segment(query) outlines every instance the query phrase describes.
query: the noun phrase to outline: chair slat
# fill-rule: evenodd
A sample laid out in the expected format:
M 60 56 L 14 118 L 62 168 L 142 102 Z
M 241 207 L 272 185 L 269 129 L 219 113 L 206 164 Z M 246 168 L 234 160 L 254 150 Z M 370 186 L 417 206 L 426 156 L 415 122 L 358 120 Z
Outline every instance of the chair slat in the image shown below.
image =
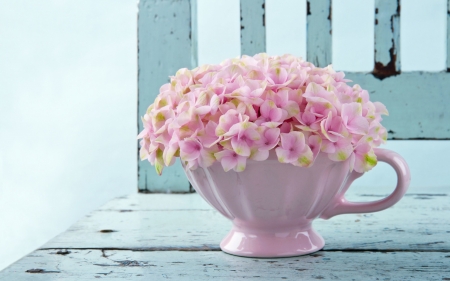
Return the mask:
M 169 82 L 168 76 L 174 75 L 179 68 L 192 67 L 194 63 L 191 58 L 191 48 L 196 45 L 193 43 L 191 29 L 191 5 L 189 0 L 180 0 L 176 2 L 165 0 L 140 0 L 139 4 L 138 25 L 138 62 L 139 66 L 138 75 L 138 126 L 140 132 L 143 128 L 139 117 L 144 115 L 148 107 L 159 93 L 159 88 L 165 83 Z M 173 166 L 165 168 L 162 176 L 158 176 L 153 166 L 145 161 L 139 161 L 138 168 L 138 187 L 141 192 L 189 192 L 190 186 L 179 161 Z
M 332 13 L 331 6 L 331 0 L 307 0 L 307 60 L 311 62 L 317 66 L 324 67 L 332 63 L 332 59 L 332 37 L 331 33 L 332 29 L 331 20 Z
M 450 0 L 446 0 L 448 1 L 447 4 L 447 58 L 446 63 L 447 71 L 450 71 Z
M 361 87 L 368 90 L 373 101 L 380 101 L 385 104 L 388 110 L 390 110 L 390 116 L 383 117 L 383 125 L 388 129 L 388 139 L 450 139 L 450 114 L 448 114 L 448 104 L 450 104 L 450 95 L 447 93 L 450 88 L 450 73 L 440 72 L 435 73 L 427 72 L 404 72 L 399 75 L 390 77 L 382 80 L 376 77 L 371 73 L 354 73 L 348 72 L 345 77 L 361 85 Z
M 374 32 L 375 38 L 375 64 L 373 74 L 378 77 L 383 78 L 398 74 L 401 70 L 400 57 L 400 0 L 375 0 L 375 28 Z
M 258 53 L 265 52 L 266 50 L 266 38 L 265 15 L 265 0 L 241 0 L 240 3 L 241 27 L 241 55 L 248 55 L 252 56 Z

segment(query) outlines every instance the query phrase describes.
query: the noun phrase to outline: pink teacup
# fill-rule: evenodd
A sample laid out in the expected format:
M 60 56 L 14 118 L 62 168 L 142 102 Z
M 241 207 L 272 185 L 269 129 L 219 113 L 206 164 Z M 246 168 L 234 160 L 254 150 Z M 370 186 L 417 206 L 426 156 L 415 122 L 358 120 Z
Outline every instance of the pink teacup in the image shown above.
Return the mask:
M 385 198 L 377 201 L 360 203 L 347 201 L 344 196 L 351 183 L 363 174 L 349 171 L 349 161 L 337 162 L 328 159 L 326 154 L 320 152 L 312 167 L 302 168 L 278 162 L 275 153 L 271 152 L 269 159 L 260 162 L 249 160 L 244 172 L 224 171 L 219 161 L 208 168 L 199 168 L 193 171 L 185 169 L 186 175 L 197 192 L 214 208 L 233 222 L 233 227 L 220 244 L 221 249 L 225 252 L 235 255 L 253 257 L 284 257 L 308 254 L 324 248 L 324 240 L 311 226 L 313 219 L 320 218 L 327 219 L 340 214 L 377 212 L 390 207 L 399 201 L 407 190 L 410 180 L 409 168 L 403 158 L 393 151 L 382 149 L 375 149 L 378 160 L 387 163 L 393 167 L 397 174 L 398 179 L 397 186 L 392 194 Z

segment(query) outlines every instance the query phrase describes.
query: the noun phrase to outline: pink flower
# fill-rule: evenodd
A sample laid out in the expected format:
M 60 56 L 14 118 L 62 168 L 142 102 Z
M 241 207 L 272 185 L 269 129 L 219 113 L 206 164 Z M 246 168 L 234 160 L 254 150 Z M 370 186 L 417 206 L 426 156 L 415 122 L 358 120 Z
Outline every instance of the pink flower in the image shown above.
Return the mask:
M 340 109 L 340 103 L 338 98 L 334 92 L 332 91 L 328 91 L 323 87 L 315 83 L 310 83 L 305 90 L 305 92 L 302 96 L 309 102 L 320 102 L 318 101 L 326 102 L 330 103 L 333 108 Z M 335 87 L 329 87 L 331 88 L 329 89 L 333 88 Z
M 354 161 L 353 168 L 356 172 L 363 173 L 370 170 L 371 169 L 377 164 L 377 158 L 370 144 L 368 143 L 362 142 L 364 143 L 359 144 L 355 147 L 354 152 L 352 155 L 352 160 Z
M 240 75 L 234 82 L 233 88 L 228 88 L 228 90 L 235 88 L 231 93 L 225 94 L 225 97 L 231 99 L 235 98 L 245 103 L 255 105 L 260 105 L 264 102 L 260 97 L 266 88 L 268 82 L 264 81 L 257 81 L 244 78 Z M 235 85 L 237 82 L 238 86 Z
M 247 157 L 239 155 L 234 151 L 228 150 L 224 150 L 214 154 L 217 160 L 221 162 L 223 169 L 227 172 L 232 169 L 237 172 L 240 172 L 245 170 Z
M 336 142 L 339 138 L 344 138 L 342 137 L 347 136 L 347 131 L 344 126 L 341 116 L 337 116 L 333 117 L 332 113 L 330 111 L 327 117 L 327 118 L 322 120 L 320 124 L 321 130 L 321 132 L 325 138 L 332 142 Z
M 292 55 L 272 56 L 263 53 L 252 56 L 243 56 L 239 58 L 229 59 L 217 65 L 204 65 L 191 70 L 183 68 L 170 78 L 170 82 L 161 86 L 159 93 L 142 118 L 144 128 L 139 134 L 141 160 L 147 159 L 154 166 L 159 175 L 165 166 L 173 165 L 176 157 L 181 157 L 188 168 L 206 167 L 219 160 L 225 170 L 243 171 L 245 167 L 247 158 L 258 161 L 267 160 L 270 151 L 275 150 L 280 162 L 306 167 L 312 165 L 319 153 L 325 153 L 333 161 L 349 161 L 356 171 L 367 171 L 377 163 L 372 150 L 387 140 L 387 130 L 380 124 L 383 115 L 389 114 L 386 107 L 378 102 L 370 102 L 369 93 L 358 85 L 349 86 L 342 72 L 335 72 L 331 66 L 321 68 Z
M 234 124 L 226 134 L 224 134 L 225 139 L 231 139 L 231 145 L 234 151 L 239 155 L 248 157 L 251 153 L 251 148 L 254 144 L 254 143 L 260 139 L 260 135 L 257 130 L 257 125 L 254 123 L 248 121 L 248 117 L 244 117 L 241 115 L 239 115 L 239 123 Z
M 362 108 L 361 104 L 354 102 L 350 103 L 344 104 L 343 103 L 341 111 L 341 115 L 343 123 L 346 127 L 350 133 L 358 134 L 360 135 L 364 135 L 368 133 L 369 126 L 369 122 L 366 118 L 362 117 Z
M 213 121 L 209 121 L 205 127 L 204 131 L 200 131 L 198 134 L 198 138 L 203 145 L 208 148 L 218 143 L 221 139 L 221 138 L 217 136 L 215 132 L 218 125 L 218 124 Z
M 256 124 L 261 125 L 262 125 L 273 128 L 279 126 L 287 117 L 287 112 L 282 109 L 277 107 L 274 101 L 270 100 L 266 100 L 261 106 L 260 108 L 260 112 L 261 116 L 255 121 Z
M 300 113 L 299 103 L 296 101 L 299 97 L 301 101 L 301 97 L 295 96 L 294 92 L 295 93 L 299 93 L 287 88 L 282 88 L 278 90 L 278 92 L 274 95 L 273 100 L 274 100 L 277 107 L 281 108 L 285 111 L 287 112 L 287 118 L 290 118 Z M 295 100 L 290 100 L 290 98 L 295 98 Z
M 296 74 L 292 73 L 290 73 L 286 68 L 280 67 L 276 67 L 276 66 L 273 68 L 269 68 L 267 75 L 266 73 L 266 78 L 269 83 L 270 84 L 268 86 L 272 89 L 278 89 L 286 86 L 292 82 L 297 76 Z
M 313 154 L 309 146 L 305 142 L 305 138 L 303 133 L 297 131 L 293 131 L 289 133 L 281 133 L 281 145 L 275 149 L 279 162 L 284 163 L 290 163 L 296 165 L 296 166 L 307 167 L 311 165 L 313 160 Z
M 274 148 L 278 143 L 279 142 L 280 130 L 279 128 L 270 128 L 261 127 L 257 128 L 260 129 L 261 133 L 261 137 L 259 141 L 257 141 L 257 146 L 259 150 L 266 150 L 268 151 Z
M 157 110 L 153 110 L 151 115 L 152 119 L 152 126 L 154 130 L 157 134 L 162 132 L 167 129 L 167 125 L 172 121 L 174 116 L 175 116 L 173 110 L 167 107 Z
M 215 160 L 214 153 L 218 152 L 218 148 L 216 144 L 208 148 L 204 147 L 201 143 L 197 138 L 193 137 L 194 138 L 187 138 L 180 142 L 180 154 L 181 160 L 186 161 L 188 169 L 195 169 L 199 166 L 204 168 L 208 167 L 213 164 Z
M 306 111 L 307 112 L 300 113 L 293 118 L 295 118 L 299 121 L 300 125 L 295 125 L 295 127 L 302 130 L 303 131 L 310 131 L 315 132 L 319 130 L 320 130 L 320 122 L 323 118 L 322 117 L 318 117 L 314 114 L 310 112 Z
M 330 159 L 334 161 L 343 161 L 347 159 L 352 155 L 353 151 L 353 146 L 351 140 L 351 138 L 338 138 L 338 140 L 334 142 L 332 142 L 326 139 L 322 140 L 322 151 L 328 153 L 329 160 Z
M 280 128 L 268 128 L 264 126 L 260 126 L 257 130 L 261 134 L 261 139 L 257 141 L 255 146 L 251 147 L 251 152 L 249 158 L 258 161 L 262 161 L 266 160 L 269 156 L 269 151 L 276 147 L 279 142 Z
M 215 134 L 220 137 L 224 136 L 230 129 L 233 125 L 238 123 L 239 121 L 239 114 L 236 110 L 232 109 L 229 109 L 225 114 L 220 117 L 218 126 L 216 127 Z
M 308 145 L 310 148 L 313 154 L 313 160 L 317 157 L 321 149 L 322 145 L 322 140 L 320 136 L 316 135 L 310 135 L 308 139 Z

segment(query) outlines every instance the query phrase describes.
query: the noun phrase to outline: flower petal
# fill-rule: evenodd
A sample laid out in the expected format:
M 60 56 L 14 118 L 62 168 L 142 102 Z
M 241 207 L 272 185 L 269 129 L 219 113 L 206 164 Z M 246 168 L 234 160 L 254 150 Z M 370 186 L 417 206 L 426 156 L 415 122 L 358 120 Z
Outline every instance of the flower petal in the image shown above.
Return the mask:
M 249 158 L 256 161 L 263 161 L 267 159 L 268 159 L 269 155 L 269 150 L 260 150 L 256 148 L 255 148 L 251 150 L 251 154 Z
M 234 170 L 237 172 L 241 172 L 245 170 L 246 166 L 246 162 L 247 158 L 242 156 L 238 156 L 237 160 L 237 164 Z
M 286 150 L 280 147 L 277 147 L 275 150 L 277 157 L 279 162 L 284 163 L 290 163 L 289 160 L 289 150 Z
M 250 156 L 250 148 L 245 140 L 239 139 L 237 137 L 233 137 L 231 140 L 231 144 L 233 148 L 233 149 L 238 155 L 245 156 Z
M 225 157 L 220 160 L 222 161 L 220 161 L 225 172 L 227 172 L 232 169 L 233 169 L 237 166 L 238 162 L 238 157 L 228 156 L 230 157 Z
M 292 163 L 296 166 L 304 167 L 308 167 L 312 165 L 314 160 L 313 152 L 312 151 L 309 147 L 310 146 L 305 146 L 305 148 L 304 150 L 298 158 Z

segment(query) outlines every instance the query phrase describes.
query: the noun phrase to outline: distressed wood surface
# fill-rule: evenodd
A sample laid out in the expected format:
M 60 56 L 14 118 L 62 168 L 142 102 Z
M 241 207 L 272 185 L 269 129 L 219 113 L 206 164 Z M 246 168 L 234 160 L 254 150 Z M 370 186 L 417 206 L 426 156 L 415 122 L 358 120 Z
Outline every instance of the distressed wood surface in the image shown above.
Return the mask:
M 123 212 L 132 211 L 172 210 L 210 210 L 211 208 L 207 202 L 199 197 L 195 192 L 194 194 L 158 194 L 152 197 L 144 196 L 140 194 L 133 194 L 113 199 L 108 202 L 98 209 L 100 211 L 119 211 Z M 349 200 L 353 200 L 364 199 L 368 200 L 389 194 L 393 190 L 393 186 L 389 187 L 378 187 L 375 191 L 368 187 L 364 187 L 352 186 L 346 195 Z M 433 187 L 409 189 L 406 195 L 407 197 L 411 196 L 415 198 L 421 196 L 418 194 L 445 194 L 450 193 L 450 182 L 448 187 Z
M 450 71 L 450 0 L 447 0 L 447 58 L 446 63 L 447 71 Z
M 266 38 L 265 15 L 265 0 L 240 0 L 241 34 L 241 55 L 248 55 L 252 56 L 258 53 L 266 52 Z
M 192 68 L 193 62 L 191 58 L 192 50 L 196 45 L 192 38 L 191 21 L 191 5 L 189 0 L 139 0 L 138 27 L 138 125 L 139 131 L 143 130 L 141 119 L 148 107 L 159 93 L 159 88 L 169 81 L 169 76 L 175 74 L 177 70 L 184 67 Z M 139 161 L 138 168 L 138 187 L 140 191 L 155 192 L 163 192 L 167 191 L 178 192 L 189 192 L 190 186 L 185 176 L 179 161 L 173 166 L 166 168 L 162 176 L 158 176 L 153 166 L 146 162 Z
M 321 67 L 325 67 L 332 63 L 332 26 L 331 22 L 332 18 L 331 0 L 307 0 L 307 61 L 311 62 L 315 65 Z
M 0 272 L 0 280 L 93 280 L 97 279 L 154 280 L 174 279 L 179 280 L 229 280 L 252 279 L 275 280 L 336 280 L 450 280 L 450 187 L 442 188 L 424 188 L 412 190 L 395 206 L 387 210 L 371 214 L 347 215 L 338 216 L 328 220 L 316 220 L 314 226 L 327 242 L 323 250 L 307 256 L 277 259 L 257 259 L 232 256 L 221 252 L 218 245 L 232 224 L 210 207 L 196 194 L 134 194 L 112 200 L 39 249 Z M 353 201 L 368 201 L 377 200 L 388 195 L 393 188 L 379 188 L 375 190 L 364 188 L 351 188 L 347 193 L 347 199 Z
M 95 249 L 116 248 L 138 250 L 218 250 L 220 241 L 231 228 L 231 223 L 210 207 L 196 194 L 184 195 L 155 195 L 137 195 L 112 201 L 103 208 L 93 213 L 73 226 L 67 231 L 43 246 L 44 249 L 60 248 Z M 447 189 L 433 193 L 427 191 L 407 194 L 397 205 L 385 211 L 369 214 L 359 214 L 338 216 L 326 221 L 319 219 L 314 222 L 314 226 L 326 241 L 325 250 L 399 250 L 403 251 L 450 250 L 450 200 Z M 385 196 L 390 192 L 358 194 L 352 191 L 347 198 L 353 201 L 373 201 Z M 186 203 L 180 203 L 182 196 L 187 198 Z
M 361 85 L 361 87 L 368 90 L 371 96 L 371 100 L 383 102 L 390 112 L 390 116 L 383 117 L 383 124 L 389 131 L 388 139 L 450 139 L 450 114 L 447 107 L 450 103 L 450 73 L 442 72 L 437 73 L 421 72 L 404 72 L 404 73 L 381 80 L 369 73 L 346 73 L 346 77 Z
M 400 13 L 400 0 L 375 0 L 375 28 L 374 32 L 375 52 L 375 63 L 373 73 L 376 76 L 382 79 L 400 73 Z
M 191 42 L 191 67 L 194 68 L 198 66 L 198 22 L 197 18 L 198 10 L 198 0 L 190 0 L 191 20 L 190 18 L 191 24 L 191 32 L 190 36 Z
M 0 280 L 113 280 L 117 279 L 130 280 L 224 280 L 377 280 L 450 280 L 450 257 L 449 253 L 395 252 L 382 253 L 368 252 L 327 252 L 321 251 L 311 255 L 300 257 L 277 259 L 259 259 L 235 257 L 221 252 L 148 252 L 109 250 L 104 251 L 96 250 L 68 250 L 59 252 L 55 250 L 40 250 L 23 259 L 0 273 Z

